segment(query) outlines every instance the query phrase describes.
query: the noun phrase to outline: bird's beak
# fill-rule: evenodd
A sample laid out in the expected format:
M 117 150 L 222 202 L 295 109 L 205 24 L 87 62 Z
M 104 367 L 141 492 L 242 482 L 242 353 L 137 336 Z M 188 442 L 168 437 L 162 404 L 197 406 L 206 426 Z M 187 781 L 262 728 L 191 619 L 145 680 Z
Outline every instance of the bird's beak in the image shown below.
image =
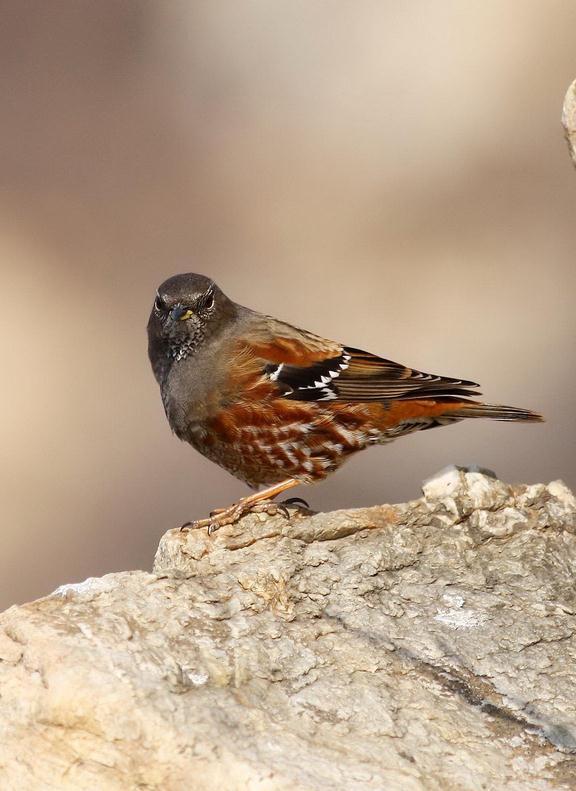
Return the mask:
M 177 304 L 170 312 L 170 317 L 173 322 L 179 321 L 183 321 L 189 318 L 193 315 L 193 311 L 179 304 Z

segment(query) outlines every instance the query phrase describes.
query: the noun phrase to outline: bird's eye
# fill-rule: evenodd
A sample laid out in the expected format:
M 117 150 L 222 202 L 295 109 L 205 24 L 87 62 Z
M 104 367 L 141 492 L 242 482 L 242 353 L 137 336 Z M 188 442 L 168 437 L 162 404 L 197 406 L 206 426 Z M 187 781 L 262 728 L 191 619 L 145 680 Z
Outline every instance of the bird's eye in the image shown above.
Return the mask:
M 166 307 L 165 303 L 159 295 L 157 295 L 154 302 L 154 309 L 156 313 L 160 313 L 164 311 Z
M 202 297 L 200 306 L 202 310 L 211 310 L 214 306 L 215 302 L 214 293 L 210 291 Z

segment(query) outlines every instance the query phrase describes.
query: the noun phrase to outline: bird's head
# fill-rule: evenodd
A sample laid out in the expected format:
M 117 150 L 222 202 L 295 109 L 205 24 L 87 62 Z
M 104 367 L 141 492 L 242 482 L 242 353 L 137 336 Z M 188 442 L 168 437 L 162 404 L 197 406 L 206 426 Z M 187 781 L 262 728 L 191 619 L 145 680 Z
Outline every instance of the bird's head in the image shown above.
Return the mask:
M 212 334 L 225 323 L 234 314 L 234 305 L 210 278 L 198 274 L 188 273 L 173 276 L 162 283 L 158 288 L 148 323 L 149 353 L 154 365 L 153 357 L 162 356 L 166 365 L 184 359 L 190 355 L 207 336 Z

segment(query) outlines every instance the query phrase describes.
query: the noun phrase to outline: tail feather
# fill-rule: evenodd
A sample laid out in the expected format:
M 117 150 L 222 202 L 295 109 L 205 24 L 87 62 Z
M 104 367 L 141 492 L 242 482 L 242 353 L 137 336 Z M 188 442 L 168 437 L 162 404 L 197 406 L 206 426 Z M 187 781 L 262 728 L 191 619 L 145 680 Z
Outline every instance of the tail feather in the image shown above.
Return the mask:
M 494 405 L 471 401 L 469 402 L 461 402 L 449 410 L 449 415 L 458 418 L 487 418 L 500 421 L 517 422 L 544 422 L 544 418 L 540 414 L 530 410 L 504 405 Z

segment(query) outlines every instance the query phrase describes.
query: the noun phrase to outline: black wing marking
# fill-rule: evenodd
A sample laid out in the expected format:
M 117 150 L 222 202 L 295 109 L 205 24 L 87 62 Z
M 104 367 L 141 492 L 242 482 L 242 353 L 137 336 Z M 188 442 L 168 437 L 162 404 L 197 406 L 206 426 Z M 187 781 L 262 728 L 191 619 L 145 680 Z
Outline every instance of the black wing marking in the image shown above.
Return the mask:
M 481 393 L 470 389 L 479 387 L 475 382 L 428 374 L 350 347 L 343 347 L 342 354 L 305 366 L 299 366 L 277 363 L 265 365 L 265 374 L 278 385 L 283 397 L 295 400 L 316 401 L 334 400 L 363 402 L 396 399 L 407 400 L 449 397 L 459 398 L 468 396 L 477 397 Z
M 265 366 L 265 372 L 271 380 L 276 382 L 283 391 L 283 396 L 295 400 L 313 401 L 322 400 L 334 400 L 339 397 L 335 382 L 349 365 L 350 356 L 345 350 L 341 355 L 316 362 L 306 367 L 283 364 L 270 364 Z

